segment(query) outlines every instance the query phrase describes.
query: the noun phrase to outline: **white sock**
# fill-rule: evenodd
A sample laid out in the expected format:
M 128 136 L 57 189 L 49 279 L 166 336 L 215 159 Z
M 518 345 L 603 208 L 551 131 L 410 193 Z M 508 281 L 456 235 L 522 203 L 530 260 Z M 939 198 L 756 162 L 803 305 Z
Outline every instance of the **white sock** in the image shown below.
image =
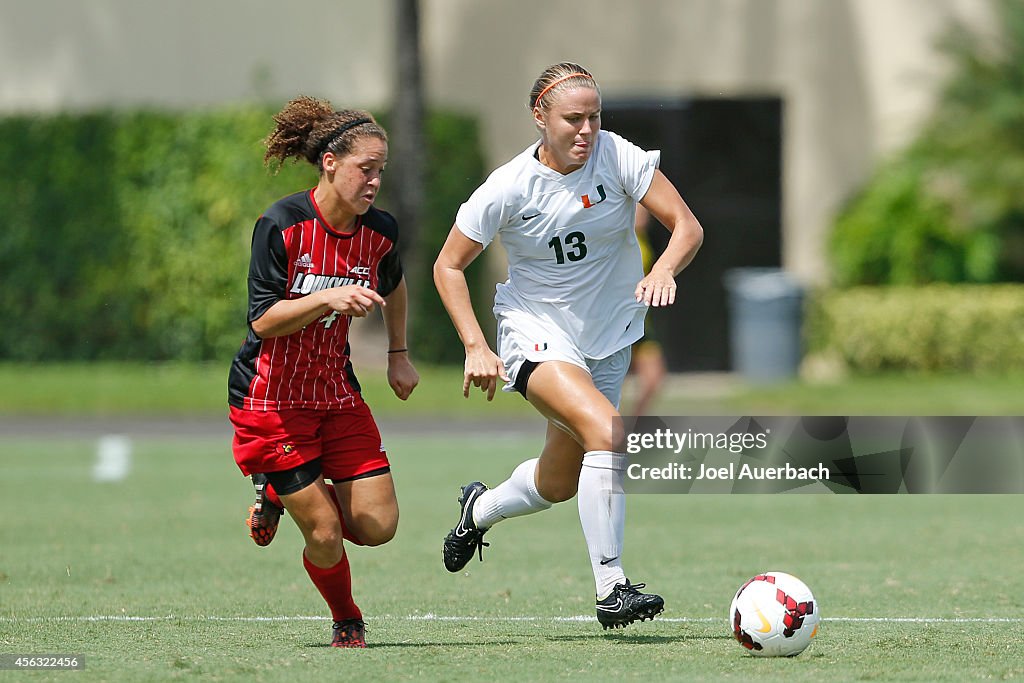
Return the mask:
M 478 497 L 473 507 L 473 520 L 478 528 L 485 529 L 504 519 L 526 515 L 548 509 L 553 505 L 541 496 L 537 490 L 535 476 L 538 459 L 534 458 L 520 464 L 505 482 L 492 489 L 487 490 Z
M 624 454 L 607 451 L 591 451 L 584 454 L 577 498 L 581 523 L 591 559 L 598 600 L 606 597 L 618 583 L 625 583 L 625 576 L 621 563 L 625 518 L 625 495 L 622 487 L 626 466 L 626 458 Z

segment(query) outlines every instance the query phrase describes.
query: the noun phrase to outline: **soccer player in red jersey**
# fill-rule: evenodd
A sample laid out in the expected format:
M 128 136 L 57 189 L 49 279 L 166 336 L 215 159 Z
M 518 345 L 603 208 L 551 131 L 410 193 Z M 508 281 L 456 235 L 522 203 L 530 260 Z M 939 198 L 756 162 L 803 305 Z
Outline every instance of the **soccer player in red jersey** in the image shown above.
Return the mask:
M 271 541 L 284 508 L 288 511 L 305 538 L 303 560 L 307 573 L 329 606 L 333 619 L 333 647 L 365 647 L 364 622 L 352 595 L 350 568 L 342 539 L 371 547 L 391 541 L 397 528 L 398 508 L 389 462 L 372 414 L 363 399 L 349 356 L 348 332 L 352 317 L 363 317 L 380 305 L 389 343 L 387 378 L 397 397 L 406 400 L 420 380 L 409 358 L 406 337 L 407 290 L 397 250 L 398 230 L 394 217 L 373 207 L 388 155 L 387 134 L 365 110 L 335 110 L 328 101 L 299 96 L 274 117 L 275 127 L 266 140 L 266 162 L 302 159 L 319 168 L 317 187 L 278 200 L 258 219 L 254 229 L 248 279 L 248 334 L 233 362 L 229 380 L 230 419 L 234 427 L 233 454 L 242 474 L 251 475 L 258 495 L 249 517 L 250 534 L 259 546 Z

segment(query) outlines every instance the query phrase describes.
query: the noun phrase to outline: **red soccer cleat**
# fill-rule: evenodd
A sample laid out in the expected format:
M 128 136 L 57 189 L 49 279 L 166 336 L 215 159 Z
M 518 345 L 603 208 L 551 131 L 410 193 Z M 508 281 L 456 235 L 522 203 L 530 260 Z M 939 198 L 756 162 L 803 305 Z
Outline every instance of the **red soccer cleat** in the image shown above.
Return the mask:
M 267 480 L 265 475 L 259 474 L 253 474 L 252 479 L 256 493 L 255 503 L 249 507 L 249 516 L 246 522 L 251 537 L 256 544 L 261 547 L 269 545 L 273 539 L 278 529 L 280 517 L 285 510 L 268 501 L 266 494 Z
M 366 648 L 365 633 L 365 623 L 360 619 L 350 619 L 333 623 L 333 637 L 331 646 L 341 648 Z

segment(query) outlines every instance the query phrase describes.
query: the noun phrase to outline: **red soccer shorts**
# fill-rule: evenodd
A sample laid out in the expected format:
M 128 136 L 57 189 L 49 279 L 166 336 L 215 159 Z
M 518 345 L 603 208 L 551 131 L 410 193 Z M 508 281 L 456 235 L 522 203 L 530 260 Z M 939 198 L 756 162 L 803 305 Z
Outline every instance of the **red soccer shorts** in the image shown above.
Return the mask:
M 328 410 L 290 409 L 275 411 L 249 411 L 230 406 L 230 420 L 235 429 L 233 444 L 234 459 L 244 475 L 289 470 L 319 457 L 325 479 L 348 480 L 371 471 L 388 467 L 389 463 L 377 426 L 367 404 L 360 400 L 353 406 Z

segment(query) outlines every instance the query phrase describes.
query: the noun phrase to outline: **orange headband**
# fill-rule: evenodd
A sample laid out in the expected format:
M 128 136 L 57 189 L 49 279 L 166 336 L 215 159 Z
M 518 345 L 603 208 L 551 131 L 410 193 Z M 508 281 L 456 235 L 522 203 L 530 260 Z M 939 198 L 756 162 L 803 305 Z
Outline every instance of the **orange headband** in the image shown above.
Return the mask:
M 535 100 L 534 107 L 535 108 L 539 105 L 544 95 L 554 87 L 562 82 L 571 78 L 578 77 L 588 78 L 593 81 L 593 77 L 587 74 L 580 72 L 575 72 L 557 79 L 544 88 Z

